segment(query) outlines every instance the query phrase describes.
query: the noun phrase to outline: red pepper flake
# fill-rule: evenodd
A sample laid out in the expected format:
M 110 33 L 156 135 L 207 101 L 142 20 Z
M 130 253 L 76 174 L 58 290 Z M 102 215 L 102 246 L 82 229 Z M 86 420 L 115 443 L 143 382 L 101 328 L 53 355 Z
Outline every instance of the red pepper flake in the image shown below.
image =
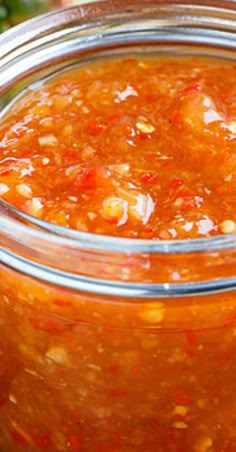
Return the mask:
M 187 330 L 189 331 L 185 331 L 185 335 L 187 342 L 190 347 L 194 347 L 198 345 L 199 342 L 197 337 L 194 331 L 192 330 Z
M 29 149 L 24 149 L 22 152 L 22 157 L 24 157 L 28 156 L 31 152 L 31 150 Z
M 146 102 L 150 103 L 154 103 L 156 100 L 156 96 L 151 94 L 147 94 L 145 98 Z
M 104 218 L 107 223 L 112 225 L 116 225 L 118 223 L 119 219 L 117 218 Z
M 187 355 L 191 358 L 192 358 L 196 357 L 197 353 L 195 352 L 197 351 L 192 348 L 188 348 L 187 351 Z
M 187 351 L 188 356 L 191 357 L 197 356 L 196 355 L 196 346 L 197 346 L 199 342 L 197 337 L 194 331 L 190 330 L 185 332 L 185 336 L 187 341 L 188 346 Z
M 71 450 L 74 452 L 80 452 L 80 451 L 82 447 L 81 439 L 76 435 L 72 435 L 74 434 L 70 435 L 68 439 L 69 439 L 70 447 L 71 445 Z
M 142 362 L 139 362 L 137 363 L 130 368 L 131 372 L 136 373 L 138 373 L 140 370 L 143 364 Z
M 10 175 L 12 172 L 12 170 L 6 169 L 8 170 L 4 170 L 0 172 L 0 176 L 2 177 L 6 177 Z
M 44 331 L 47 332 L 54 334 L 58 334 L 61 333 L 62 329 L 58 322 L 57 322 L 53 320 L 49 320 L 45 322 L 44 327 Z
M 117 124 L 120 122 L 123 116 L 122 114 L 115 114 L 108 116 L 108 117 L 106 121 L 107 125 L 110 126 Z
M 110 374 L 115 375 L 119 372 L 120 368 L 121 367 L 117 364 L 113 364 L 108 367 L 108 372 L 109 370 Z
M 26 447 L 26 446 L 30 445 L 30 443 L 28 439 L 20 433 L 18 431 L 14 430 L 10 432 L 10 434 L 13 440 L 18 443 L 21 444 L 21 445 Z
M 154 233 L 154 228 L 152 227 L 144 227 L 143 230 L 143 232 L 148 233 Z
M 173 179 L 170 184 L 171 187 L 176 189 L 177 188 L 178 188 L 184 184 L 183 180 L 181 179 L 175 178 L 177 179 Z
M 170 161 L 166 160 L 164 160 L 162 164 L 162 166 L 166 168 L 166 167 L 170 166 Z
M 172 388 L 170 391 L 170 395 L 173 402 L 178 405 L 183 405 L 187 406 L 188 405 L 190 401 L 189 400 L 189 395 L 184 391 L 178 388 Z
M 151 419 L 148 423 L 149 426 L 157 428 L 155 427 L 159 427 L 159 420 L 155 419 Z
M 186 87 L 183 91 L 183 92 L 187 94 L 188 93 L 194 93 L 198 92 L 202 90 L 202 87 L 197 83 L 192 83 L 192 84 Z
M 150 139 L 150 135 L 148 134 L 144 134 L 146 133 L 139 132 L 138 135 L 139 139 L 143 141 L 149 139 Z
M 78 153 L 75 151 L 66 151 L 62 153 L 62 158 L 65 159 L 78 160 Z
M 158 177 L 156 173 L 148 172 L 142 172 L 141 175 L 141 180 L 146 183 L 154 184 L 157 181 Z
M 110 394 L 112 398 L 119 398 L 126 397 L 127 395 L 127 391 L 116 389 L 117 390 L 112 390 Z
M 57 299 L 53 301 L 53 304 L 57 305 L 55 306 L 64 307 L 68 307 L 72 306 L 72 302 L 67 300 L 59 299 Z
M 122 59 L 122 63 L 127 64 L 137 63 L 137 60 L 134 58 L 128 58 L 123 60 Z
M 95 136 L 100 134 L 104 129 L 104 125 L 94 120 L 91 120 L 88 124 L 88 133 Z
M 231 351 L 220 353 L 219 355 L 219 359 L 223 361 L 224 362 L 228 362 L 232 360 L 234 356 L 234 349 L 233 351 L 229 352 Z
M 28 319 L 30 323 L 33 327 L 34 329 L 39 330 L 41 329 L 41 325 L 40 324 L 39 319 L 38 319 L 35 317 L 29 317 L 29 319 Z
M 178 126 L 180 125 L 181 121 L 181 116 L 180 111 L 176 110 L 174 110 L 171 116 L 171 121 L 173 125 Z
M 34 329 L 39 330 L 53 334 L 57 334 L 61 333 L 62 329 L 60 325 L 56 321 L 51 319 L 43 323 L 36 317 L 29 317 L 29 321 L 31 325 L 32 325 Z
M 90 190 L 94 190 L 102 186 L 102 182 L 104 186 L 104 180 L 106 175 L 106 171 L 104 168 L 98 167 L 94 167 L 92 168 L 87 168 L 83 169 L 76 179 L 76 183 L 80 185 L 85 189 Z
M 42 449 L 43 449 L 47 448 L 51 446 L 51 441 L 50 434 L 48 433 L 45 434 L 40 436 L 32 436 L 32 438 L 37 446 Z
M 143 77 L 139 77 L 136 79 L 136 83 L 138 84 L 142 84 L 144 82 L 144 78 Z
M 185 364 L 187 365 L 183 365 L 180 367 L 180 371 L 183 373 L 187 373 L 185 372 L 189 371 L 189 365 Z
M 181 190 L 181 192 L 180 190 L 176 196 L 176 198 L 178 197 L 187 198 L 189 197 L 193 198 L 195 196 L 193 195 L 186 190 Z
M 173 429 L 173 427 L 171 430 L 167 431 L 167 435 L 169 439 L 173 442 L 175 442 L 177 439 L 177 429 Z

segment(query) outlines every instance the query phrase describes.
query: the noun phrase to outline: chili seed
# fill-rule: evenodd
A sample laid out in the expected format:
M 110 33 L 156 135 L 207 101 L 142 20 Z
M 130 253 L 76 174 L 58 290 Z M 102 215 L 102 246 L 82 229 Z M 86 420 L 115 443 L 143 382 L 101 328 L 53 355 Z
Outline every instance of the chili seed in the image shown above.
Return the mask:
M 8 192 L 9 191 L 9 187 L 5 184 L 1 183 L 0 186 L 0 196 L 1 196 Z
M 68 356 L 66 351 L 63 347 L 59 347 L 52 347 L 48 349 L 45 356 L 51 360 L 58 364 L 66 364 L 68 361 Z
M 17 185 L 16 186 L 16 190 L 18 193 L 20 195 L 27 198 L 31 198 L 32 194 L 32 190 L 31 187 L 26 184 L 19 184 Z
M 137 129 L 142 133 L 146 134 L 150 134 L 154 132 L 155 131 L 155 127 L 151 124 L 147 122 L 143 121 L 138 121 L 136 124 Z
M 236 230 L 236 225 L 234 221 L 232 220 L 224 220 L 219 226 L 220 232 L 224 234 L 230 234 L 235 232 Z
M 173 411 L 173 414 L 177 416 L 186 416 L 186 415 L 188 412 L 188 407 L 187 407 L 183 405 L 176 405 Z
M 52 134 L 50 134 L 43 136 L 39 137 L 38 141 L 39 141 L 40 146 L 44 147 L 45 146 L 54 146 L 58 143 L 58 139 Z
M 178 422 L 174 422 L 172 425 L 172 427 L 173 427 L 177 429 L 187 429 L 188 427 L 188 426 L 185 422 L 179 421 Z
M 150 306 L 150 308 L 145 310 L 140 313 L 140 317 L 145 321 L 148 323 L 153 324 L 159 323 L 163 321 L 165 312 L 164 307 L 165 306 L 161 303 L 156 303 L 155 306 Z

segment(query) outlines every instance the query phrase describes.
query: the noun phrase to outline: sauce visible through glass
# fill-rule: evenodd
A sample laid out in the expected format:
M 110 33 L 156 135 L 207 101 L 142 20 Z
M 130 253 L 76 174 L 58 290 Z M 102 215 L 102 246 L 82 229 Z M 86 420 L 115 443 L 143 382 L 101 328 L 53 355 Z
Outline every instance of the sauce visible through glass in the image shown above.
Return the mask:
M 22 267 L 16 272 L 0 264 L 0 417 L 0 450 L 6 452 L 230 452 L 236 452 L 235 352 L 236 348 L 236 311 L 235 292 L 180 298 L 127 299 L 73 291 L 64 287 L 54 286 L 24 275 Z M 206 237 L 235 232 L 236 212 L 236 103 L 235 66 L 229 62 L 198 58 L 139 58 L 98 62 L 63 73 L 39 86 L 31 87 L 23 97 L 18 99 L 0 123 L 0 197 L 21 210 L 36 217 L 68 228 L 115 236 L 158 240 Z M 222 277 L 235 277 L 235 250 L 183 254 L 127 253 L 100 254 L 87 250 L 70 255 L 72 249 L 66 249 L 73 272 L 116 281 L 140 283 L 165 283 L 166 295 L 170 284 L 215 280 Z M 33 254 L 39 261 L 41 243 Z
M 236 72 L 235 65 L 228 62 L 199 58 L 156 58 L 152 57 L 105 61 L 75 69 L 62 74 L 38 87 L 30 89 L 12 108 L 1 124 L 0 135 L 0 196 L 23 211 L 39 218 L 65 227 L 93 233 L 144 239 L 179 239 L 204 237 L 235 232 L 236 208 L 236 87 L 232 82 Z

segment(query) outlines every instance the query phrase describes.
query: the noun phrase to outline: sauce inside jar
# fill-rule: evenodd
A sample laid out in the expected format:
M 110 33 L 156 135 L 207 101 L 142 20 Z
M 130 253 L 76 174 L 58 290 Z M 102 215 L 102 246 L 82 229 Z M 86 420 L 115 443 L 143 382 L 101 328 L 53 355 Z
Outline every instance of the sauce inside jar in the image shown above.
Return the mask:
M 96 295 L 50 284 L 10 269 L 0 263 L 0 416 L 0 450 L 6 452 L 176 452 L 236 452 L 235 361 L 236 332 L 235 327 L 236 311 L 235 294 L 231 292 L 196 297 L 138 299 Z M 159 240 L 200 238 L 234 233 L 236 226 L 236 105 L 235 64 L 226 61 L 201 58 L 137 58 L 99 62 L 71 70 L 32 87 L 14 103 L 0 123 L 0 197 L 30 215 L 67 228 L 112 236 Z M 233 253 L 224 259 L 216 253 L 204 252 L 201 256 L 140 254 L 128 255 L 124 253 L 101 258 L 89 253 L 75 258 L 75 271 L 95 277 L 102 272 L 102 277 L 136 283 L 153 281 L 179 284 L 235 275 L 235 260 Z M 199 271 L 200 258 L 204 271 Z
M 6 119 L 2 120 L 0 132 L 0 196 L 26 213 L 62 226 L 92 233 L 143 239 L 186 239 L 233 233 L 236 229 L 236 191 L 235 187 L 236 167 L 236 87 L 231 83 L 235 76 L 235 66 L 229 62 L 200 58 L 137 58 L 99 62 L 63 73 L 40 86 L 32 87 L 12 108 Z

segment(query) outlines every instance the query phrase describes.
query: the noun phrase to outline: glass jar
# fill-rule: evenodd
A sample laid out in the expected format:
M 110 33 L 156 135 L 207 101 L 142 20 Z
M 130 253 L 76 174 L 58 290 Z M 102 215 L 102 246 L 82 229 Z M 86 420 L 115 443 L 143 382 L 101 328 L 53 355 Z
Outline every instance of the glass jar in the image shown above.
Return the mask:
M 235 385 L 236 361 L 236 299 L 235 295 L 236 251 L 235 235 L 188 241 L 169 241 L 157 242 L 106 237 L 64 229 L 31 217 L 0 201 L 0 323 L 1 327 L 0 342 L 0 452 L 46 451 L 99 452 L 224 452 L 236 451 L 236 410 Z M 123 54 L 207 55 L 236 60 L 236 7 L 234 1 L 199 1 L 181 0 L 114 0 L 76 6 L 34 19 L 9 31 L 0 37 L 1 54 L 0 67 L 0 107 L 2 115 L 20 92 L 29 85 L 72 65 Z

